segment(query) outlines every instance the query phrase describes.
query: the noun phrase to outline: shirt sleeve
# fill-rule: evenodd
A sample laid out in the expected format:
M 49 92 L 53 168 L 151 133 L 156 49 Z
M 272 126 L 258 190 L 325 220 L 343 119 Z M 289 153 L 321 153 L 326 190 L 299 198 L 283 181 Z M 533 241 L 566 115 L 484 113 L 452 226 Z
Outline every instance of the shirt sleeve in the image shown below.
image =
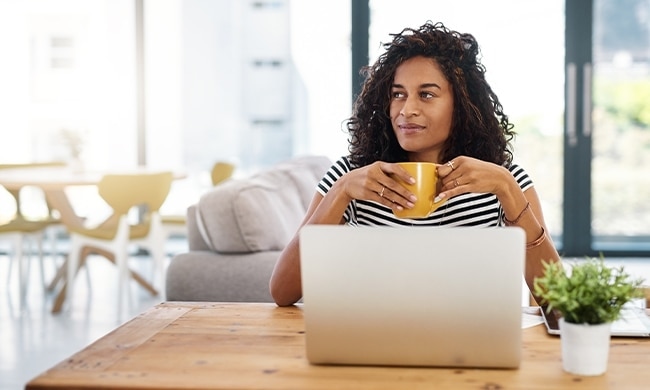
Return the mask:
M 532 188 L 534 184 L 531 178 L 523 168 L 516 164 L 511 164 L 509 170 L 517 182 L 522 191 L 526 191 L 527 189 Z
M 352 169 L 351 165 L 347 157 L 342 157 L 334 163 L 325 174 L 318 184 L 317 186 L 317 190 L 321 195 L 325 196 L 337 180 L 345 174 L 351 171 Z

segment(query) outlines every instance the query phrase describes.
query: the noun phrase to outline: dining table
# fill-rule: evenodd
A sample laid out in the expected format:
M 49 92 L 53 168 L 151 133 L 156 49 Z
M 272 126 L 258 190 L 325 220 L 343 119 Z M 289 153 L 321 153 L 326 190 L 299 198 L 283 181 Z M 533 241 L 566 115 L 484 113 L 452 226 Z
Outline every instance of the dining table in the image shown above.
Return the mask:
M 163 170 L 145 166 L 139 166 L 131 168 L 124 168 L 97 170 L 93 169 L 82 169 L 64 164 L 37 164 L 16 164 L 12 166 L 8 164 L 0 164 L 0 184 L 16 198 L 19 199 L 19 192 L 26 187 L 36 187 L 41 189 L 49 208 L 57 212 L 60 223 L 67 228 L 83 226 L 86 220 L 85 216 L 77 213 L 70 195 L 71 189 L 75 187 L 86 187 L 97 186 L 104 176 L 108 174 L 131 174 L 159 172 Z M 60 312 L 65 298 L 65 264 L 59 267 L 55 276 L 47 287 L 48 291 L 53 291 L 63 282 L 59 290 L 52 309 L 53 314 Z M 131 276 L 148 291 L 155 295 L 157 291 L 154 287 L 135 271 L 131 270 Z M 183 179 L 188 176 L 183 172 L 172 172 L 175 180 Z M 81 268 L 84 264 L 82 253 L 82 260 L 79 265 Z
M 61 222 L 67 226 L 79 226 L 84 224 L 84 218 L 76 213 L 67 191 L 70 187 L 81 186 L 96 186 L 106 174 L 132 174 L 161 171 L 162 170 L 141 166 L 128 169 L 82 170 L 63 165 L 47 166 L 30 167 L 24 166 L 0 169 L 0 184 L 10 192 L 15 193 L 28 186 L 38 187 L 42 190 L 49 205 L 59 213 Z M 182 179 L 186 177 L 185 173 L 174 172 L 174 179 Z

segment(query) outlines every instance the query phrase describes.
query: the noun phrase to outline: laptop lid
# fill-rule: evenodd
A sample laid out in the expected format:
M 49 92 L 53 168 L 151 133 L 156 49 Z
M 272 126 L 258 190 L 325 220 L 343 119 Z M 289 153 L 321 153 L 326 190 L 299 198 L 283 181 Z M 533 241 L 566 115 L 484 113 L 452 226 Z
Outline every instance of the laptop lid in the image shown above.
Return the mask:
M 368 227 L 352 227 L 341 225 L 305 225 L 300 232 L 301 269 L 306 337 L 306 352 L 308 360 L 314 364 L 332 364 L 514 368 L 519 366 L 521 353 L 521 325 L 522 279 L 525 256 L 525 234 L 520 228 Z

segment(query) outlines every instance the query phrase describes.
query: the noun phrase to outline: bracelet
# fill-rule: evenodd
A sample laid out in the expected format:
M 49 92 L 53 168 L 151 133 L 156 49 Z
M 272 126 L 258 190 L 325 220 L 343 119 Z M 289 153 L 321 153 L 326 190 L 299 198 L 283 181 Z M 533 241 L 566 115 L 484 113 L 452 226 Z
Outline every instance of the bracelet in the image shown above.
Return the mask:
M 504 214 L 504 220 L 507 226 L 508 225 L 516 225 L 527 211 L 530 209 L 530 204 L 528 201 L 526 205 L 524 208 L 514 220 L 509 220 Z
M 526 250 L 532 249 L 539 246 L 540 245 L 546 240 L 546 235 L 544 227 L 542 225 L 542 232 L 540 236 L 536 239 L 530 243 L 526 243 Z

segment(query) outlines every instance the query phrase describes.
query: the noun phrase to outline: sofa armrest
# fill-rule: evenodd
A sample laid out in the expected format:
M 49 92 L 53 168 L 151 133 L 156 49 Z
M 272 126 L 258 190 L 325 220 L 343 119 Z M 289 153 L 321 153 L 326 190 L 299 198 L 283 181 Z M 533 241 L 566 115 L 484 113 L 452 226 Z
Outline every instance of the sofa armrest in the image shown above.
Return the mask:
M 190 251 L 209 251 L 210 249 L 208 245 L 205 242 L 199 230 L 197 222 L 196 205 L 191 205 L 187 210 L 186 220 L 187 228 L 187 234 L 188 246 Z

